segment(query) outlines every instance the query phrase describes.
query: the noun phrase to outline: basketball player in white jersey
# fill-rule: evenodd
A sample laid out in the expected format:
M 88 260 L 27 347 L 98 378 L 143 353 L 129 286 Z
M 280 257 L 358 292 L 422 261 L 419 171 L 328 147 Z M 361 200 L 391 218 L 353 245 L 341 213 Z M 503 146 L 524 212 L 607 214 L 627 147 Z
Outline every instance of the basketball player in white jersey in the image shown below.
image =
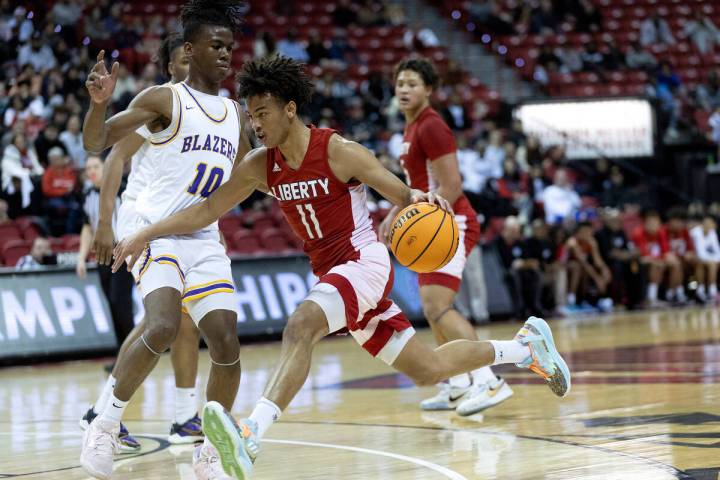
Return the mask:
M 86 84 L 91 97 L 91 105 L 85 118 L 83 134 L 85 149 L 99 153 L 137 130 L 150 144 L 144 158 L 154 165 L 153 178 L 138 196 L 135 207 L 139 227 L 154 223 L 182 209 L 202 202 L 229 178 L 235 161 L 249 151 L 250 145 L 243 133 L 239 107 L 236 102 L 218 96 L 221 82 L 229 75 L 234 37 L 241 23 L 241 2 L 228 0 L 191 0 L 183 6 L 181 14 L 185 53 L 189 60 L 188 78 L 179 84 L 150 87 L 139 94 L 124 111 L 105 120 L 108 103 L 114 89 L 119 65 L 115 62 L 110 73 L 105 67 L 102 50 Z M 229 259 L 219 240 L 218 227 L 215 223 L 186 235 L 165 238 L 147 243 L 143 258 L 133 271 L 144 299 L 146 327 L 139 338 L 130 345 L 118 361 L 116 384 L 104 409 L 86 431 L 80 460 L 83 468 L 95 478 L 110 478 L 113 456 L 116 451 L 119 423 L 128 401 L 156 365 L 159 355 L 170 347 L 180 327 L 180 301 L 206 338 L 212 365 L 207 387 L 207 397 L 231 409 L 239 386 L 240 364 L 235 294 Z M 194 467 L 201 476 L 223 478 L 222 472 L 217 472 L 216 451 L 207 443 L 193 454 Z
M 137 225 L 135 203 L 140 193 L 153 179 L 155 167 L 145 155 L 151 144 L 139 133 L 132 133 L 114 145 L 104 164 L 105 172 L 100 190 L 100 211 L 98 225 L 94 238 L 93 247 L 99 264 L 110 264 L 115 240 L 123 240 Z M 173 444 L 185 444 L 203 440 L 200 418 L 197 414 L 196 382 L 199 347 L 199 331 L 187 312 L 183 309 L 179 331 L 171 349 L 171 360 L 175 376 L 175 414 L 168 441 Z M 176 84 L 185 79 L 188 73 L 188 60 L 184 53 L 184 43 L 181 33 L 172 33 L 163 40 L 158 52 L 158 62 L 162 71 L 170 80 L 170 84 Z M 95 404 L 86 412 L 80 423 L 83 430 L 104 409 L 115 385 L 117 370 L 116 364 Z M 118 214 L 119 218 L 115 233 L 112 224 L 113 214 L 125 164 L 131 158 L 131 170 Z M 121 451 L 137 451 L 141 447 L 121 422 L 119 444 Z M 145 324 L 144 320 L 132 330 L 123 343 L 118 354 L 119 358 L 144 332 Z

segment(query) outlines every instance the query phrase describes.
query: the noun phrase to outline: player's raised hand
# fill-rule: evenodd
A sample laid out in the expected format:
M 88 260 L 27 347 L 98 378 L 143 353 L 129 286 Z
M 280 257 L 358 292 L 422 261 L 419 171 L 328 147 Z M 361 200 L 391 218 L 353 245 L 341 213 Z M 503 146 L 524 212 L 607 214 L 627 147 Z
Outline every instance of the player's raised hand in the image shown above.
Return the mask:
M 95 253 L 98 265 L 110 265 L 112 260 L 112 256 L 114 244 L 114 236 L 111 225 L 106 222 L 100 222 L 95 233 L 93 240 L 92 249 Z
M 127 263 L 127 270 L 131 271 L 134 265 L 140 257 L 145 249 L 148 241 L 144 236 L 142 231 L 141 231 L 127 237 L 117 244 L 113 252 L 115 258 L 112 267 L 112 272 L 114 273 L 118 271 L 124 262 Z
M 114 62 L 109 73 L 104 62 L 104 49 L 97 54 L 97 62 L 92 69 L 86 81 L 86 87 L 94 103 L 102 103 L 108 100 L 114 91 L 119 71 L 119 62 Z
M 446 199 L 439 195 L 434 192 L 424 192 L 413 188 L 411 198 L 411 203 L 426 202 L 439 205 L 442 209 L 448 212 L 453 213 L 452 207 Z

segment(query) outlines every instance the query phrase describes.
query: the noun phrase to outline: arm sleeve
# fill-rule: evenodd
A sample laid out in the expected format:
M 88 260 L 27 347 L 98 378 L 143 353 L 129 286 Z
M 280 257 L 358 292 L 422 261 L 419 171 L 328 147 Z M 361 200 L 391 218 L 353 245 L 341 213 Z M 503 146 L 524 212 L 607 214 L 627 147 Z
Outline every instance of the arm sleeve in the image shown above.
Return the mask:
M 424 122 L 418 133 L 417 137 L 420 145 L 426 157 L 432 161 L 438 158 L 451 153 L 455 153 L 457 149 L 454 136 L 446 123 L 438 117 L 433 116 Z

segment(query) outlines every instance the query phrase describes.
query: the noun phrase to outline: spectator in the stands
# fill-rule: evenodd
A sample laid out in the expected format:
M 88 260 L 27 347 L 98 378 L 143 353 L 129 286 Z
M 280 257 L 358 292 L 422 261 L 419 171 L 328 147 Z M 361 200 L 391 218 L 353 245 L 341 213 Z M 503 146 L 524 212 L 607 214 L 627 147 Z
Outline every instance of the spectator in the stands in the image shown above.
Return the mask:
M 114 102 L 118 102 L 122 97 L 127 95 L 131 97 L 137 92 L 138 86 L 135 78 L 124 63 L 121 63 L 118 70 L 118 75 L 114 91 L 113 90 L 112 98 Z
M 573 188 L 568 179 L 568 172 L 563 168 L 558 168 L 553 177 L 554 183 L 543 190 L 542 194 L 542 198 L 545 214 L 546 222 L 551 225 L 560 224 L 567 220 L 572 219 L 581 206 L 581 200 L 579 195 Z
M 683 84 L 678 74 L 673 69 L 671 64 L 667 61 L 664 61 L 660 63 L 656 78 L 659 86 L 666 88 L 671 92 L 675 92 Z
M 312 65 L 319 65 L 321 61 L 329 57 L 328 49 L 325 45 L 324 40 L 317 31 L 313 31 L 310 35 L 306 49 L 308 56 L 308 63 Z
M 598 307 L 603 311 L 612 310 L 613 302 L 607 295 L 612 277 L 610 270 L 605 263 L 600 252 L 597 241 L 595 240 L 593 227 L 590 222 L 580 222 L 577 227 L 575 233 L 566 241 L 565 246 L 567 253 L 568 289 L 567 305 L 571 308 L 576 307 L 580 299 L 586 297 L 591 291 L 598 300 Z
M 708 120 L 709 126 L 711 130 L 710 134 L 710 140 L 717 145 L 717 158 L 720 158 L 720 104 L 715 110 Z
M 628 67 L 633 70 L 638 69 L 649 71 L 653 69 L 657 66 L 657 60 L 653 54 L 646 50 L 635 40 L 627 49 L 625 55 L 625 62 Z
M 698 84 L 695 90 L 695 99 L 698 105 L 703 109 L 711 111 L 720 106 L 720 73 L 718 69 L 716 69 L 709 72 L 706 81 Z
M 34 183 L 38 182 L 44 171 L 38 160 L 34 147 L 28 144 L 24 134 L 15 134 L 12 139 L 12 143 L 5 148 L 0 166 L 2 173 L 2 191 L 8 198 L 10 206 L 10 216 L 15 217 L 31 206 L 32 194 L 35 189 Z
M 49 214 L 51 225 L 59 227 L 53 228 L 53 234 L 59 236 L 65 233 L 78 233 L 79 207 L 75 194 L 77 183 L 77 173 L 60 147 L 53 147 L 48 154 L 49 164 L 43 175 L 42 182 L 42 191 L 45 201 L 45 212 Z
M 301 62 L 307 62 L 309 58 L 308 54 L 303 43 L 299 38 L 297 30 L 293 28 L 288 30 L 285 38 L 281 39 L 278 43 L 277 49 L 279 54 Z
M 497 179 L 495 183 L 497 192 L 501 200 L 507 203 L 516 212 L 520 222 L 524 224 L 528 222 L 531 217 L 533 204 L 529 194 L 530 192 L 529 179 L 527 175 L 519 170 L 517 163 L 513 158 L 505 158 L 503 162 L 503 173 L 501 178 Z
M 10 32 L 16 32 L 16 38 L 19 43 L 23 43 L 28 41 L 34 32 L 34 26 L 32 20 L 27 17 L 27 9 L 23 6 L 17 6 L 13 12 L 12 18 L 9 19 L 6 26 Z M 9 38 L 2 40 L 12 40 L 12 33 Z
M 574 13 L 575 19 L 575 29 L 580 32 L 584 32 L 588 33 L 601 31 L 603 17 L 600 11 L 595 6 L 591 0 L 580 0 Z
M 440 111 L 443 117 L 452 130 L 458 131 L 467 129 L 472 126 L 470 116 L 468 110 L 463 103 L 459 94 L 454 91 L 449 98 L 446 106 Z
M 621 207 L 630 200 L 630 191 L 625 182 L 625 177 L 621 169 L 617 166 L 611 166 L 610 171 L 609 180 L 605 186 L 600 196 L 601 204 L 604 206 L 620 208 Z
M 599 50 L 596 42 L 590 41 L 584 48 L 581 54 L 581 57 L 584 71 L 594 72 L 598 74 L 602 74 L 604 70 L 604 56 Z
M 54 148 L 61 148 L 66 155 L 67 153 L 64 144 L 59 139 L 59 130 L 55 124 L 48 124 L 45 128 L 38 136 L 35 140 L 34 144 L 38 159 L 41 164 L 46 166 L 48 163 L 48 152 Z
M 332 14 L 333 24 L 338 27 L 346 28 L 356 21 L 356 14 L 352 7 L 352 3 L 351 0 L 339 0 Z
M 64 145 L 73 162 L 75 168 L 84 168 L 87 153 L 84 149 L 82 137 L 81 126 L 82 124 L 79 116 L 73 115 L 68 120 L 66 128 L 59 136 L 60 140 Z
M 483 24 L 486 29 L 495 35 L 511 35 L 516 33 L 513 24 L 513 17 L 508 12 L 504 11 L 498 1 L 490 1 L 490 12 L 485 22 L 477 22 Z M 475 2 L 470 2 L 474 4 Z
M 643 47 L 647 47 L 660 44 L 666 44 L 671 45 L 677 43 L 667 22 L 656 13 L 655 13 L 643 20 L 640 26 L 640 43 Z
M 625 67 L 625 58 L 615 41 L 612 39 L 606 43 L 603 52 L 603 65 L 606 70 L 615 71 Z
M 702 14 L 698 8 L 693 19 L 686 21 L 683 30 L 684 34 L 693 41 L 699 52 L 704 55 L 713 50 L 715 45 L 720 45 L 720 31 L 708 16 Z
M 555 72 L 559 71 L 563 61 L 559 58 L 550 45 L 544 45 L 541 49 L 539 55 L 538 53 L 537 62 L 538 64 L 543 66 L 548 72 Z
M 623 228 L 623 222 L 619 210 L 608 207 L 603 213 L 603 226 L 595 235 L 602 258 L 610 270 L 612 279 L 609 293 L 615 304 L 624 304 L 631 309 L 642 301 L 642 280 L 638 261 L 639 255 L 633 243 L 629 241 Z
M 539 5 L 532 10 L 530 17 L 530 33 L 537 34 L 551 34 L 557 31 L 560 21 L 554 10 L 552 0 L 540 0 Z
M 667 237 L 661 228 L 662 224 L 660 216 L 655 210 L 648 210 L 643 213 L 643 224 L 637 227 L 633 233 L 632 240 L 639 252 L 641 262 L 647 269 L 647 277 L 648 283 L 646 297 L 649 306 L 658 306 L 658 293 L 659 287 L 667 271 L 668 279 L 666 290 L 666 297 L 670 302 L 678 298 L 681 302 L 686 299 L 682 282 L 683 274 L 680 261 L 670 250 Z
M 253 46 L 253 54 L 254 58 L 264 58 L 272 56 L 277 52 L 277 48 L 275 40 L 272 34 L 267 31 L 263 31 L 258 35 L 256 37 Z
M 32 37 L 31 41 L 19 48 L 17 61 L 20 66 L 27 64 L 32 65 L 35 70 L 39 72 L 52 69 L 56 66 L 57 62 L 52 49 L 43 39 L 41 32 L 35 32 Z
M 702 220 L 702 223 L 692 228 L 690 234 L 695 245 L 698 259 L 695 269 L 695 278 L 698 283 L 696 294 L 697 299 L 701 302 L 714 301 L 718 301 L 717 277 L 718 267 L 720 264 L 720 245 L 717 234 L 717 223 L 712 215 L 706 214 Z
M 503 133 L 498 129 L 494 129 L 489 134 L 489 142 L 484 151 L 483 157 L 483 161 L 487 163 L 490 173 L 493 178 L 500 178 L 502 175 L 502 164 L 505 158 L 506 153 L 503 144 Z
M 34 241 L 31 250 L 29 254 L 22 257 L 17 261 L 16 266 L 17 270 L 32 270 L 54 262 L 49 258 L 52 257 L 52 250 L 48 239 L 43 237 L 37 237 Z
M 524 289 L 523 280 L 532 282 L 534 280 L 535 285 L 539 290 L 539 276 L 537 271 L 531 272 L 532 267 L 538 267 L 537 262 L 527 261 L 523 258 L 521 225 L 517 217 L 509 216 L 505 220 L 500 234 L 495 238 L 493 247 L 498 255 L 504 271 L 504 280 L 510 294 L 514 310 L 513 315 L 519 318 L 523 317 L 526 309 L 523 300 L 523 293 L 531 288 Z M 530 309 L 534 307 L 533 301 L 526 307 Z
M 555 49 L 562 63 L 561 68 L 562 73 L 569 73 L 581 71 L 583 67 L 583 64 L 581 54 L 578 49 L 568 46 L 565 46 Z

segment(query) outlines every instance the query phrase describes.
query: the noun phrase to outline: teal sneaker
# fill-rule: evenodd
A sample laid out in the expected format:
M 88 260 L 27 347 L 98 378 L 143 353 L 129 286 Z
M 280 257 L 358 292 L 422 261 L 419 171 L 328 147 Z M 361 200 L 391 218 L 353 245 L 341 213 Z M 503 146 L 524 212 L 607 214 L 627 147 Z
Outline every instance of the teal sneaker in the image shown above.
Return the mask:
M 529 317 L 523 326 L 515 336 L 515 340 L 529 347 L 531 354 L 526 360 L 516 365 L 521 368 L 527 368 L 544 378 L 555 395 L 565 397 L 571 391 L 571 375 L 566 363 L 560 355 L 555 346 L 551 330 L 546 321 L 537 317 Z
M 217 450 L 224 472 L 239 480 L 245 480 L 251 477 L 253 470 L 253 465 L 259 449 L 259 442 L 257 438 L 257 424 L 249 419 L 244 419 L 238 424 L 229 412 L 217 402 L 211 401 L 204 406 L 202 428 L 206 437 Z

